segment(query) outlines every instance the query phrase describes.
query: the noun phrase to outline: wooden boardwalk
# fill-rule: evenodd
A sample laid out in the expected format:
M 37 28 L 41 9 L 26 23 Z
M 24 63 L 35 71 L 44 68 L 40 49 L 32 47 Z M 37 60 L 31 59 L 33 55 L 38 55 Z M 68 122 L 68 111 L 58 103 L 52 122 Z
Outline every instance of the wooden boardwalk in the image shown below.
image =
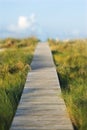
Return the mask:
M 32 64 L 31 63 L 32 70 L 28 74 L 26 82 L 22 96 L 17 110 L 11 126 L 10 130 L 73 130 L 73 127 L 66 110 L 66 107 L 63 99 L 62 99 L 60 86 L 59 83 L 56 71 L 53 61 L 52 57 L 51 52 L 48 45 L 46 43 L 42 44 L 39 43 L 36 49 Z

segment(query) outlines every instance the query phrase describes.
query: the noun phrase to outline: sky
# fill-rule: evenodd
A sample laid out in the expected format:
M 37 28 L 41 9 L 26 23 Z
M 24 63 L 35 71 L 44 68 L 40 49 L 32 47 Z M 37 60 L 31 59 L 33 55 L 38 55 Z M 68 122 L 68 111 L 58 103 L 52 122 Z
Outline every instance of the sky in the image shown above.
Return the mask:
M 34 36 L 34 35 L 38 37 L 42 40 L 46 40 L 48 38 L 63 39 L 82 38 L 87 38 L 87 0 L 0 0 L 0 38 L 11 37 L 19 37 L 17 38 L 23 37 Z

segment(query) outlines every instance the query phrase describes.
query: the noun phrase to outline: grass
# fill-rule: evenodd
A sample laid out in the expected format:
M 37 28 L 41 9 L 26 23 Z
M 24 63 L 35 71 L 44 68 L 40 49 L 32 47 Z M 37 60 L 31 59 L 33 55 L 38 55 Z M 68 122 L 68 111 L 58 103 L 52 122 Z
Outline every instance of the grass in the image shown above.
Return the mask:
M 27 73 L 30 69 L 30 64 L 32 60 L 33 54 L 38 41 L 38 39 L 33 37 L 32 38 L 24 39 L 15 39 L 7 38 L 9 39 L 0 40 L 0 47 L 5 49 L 5 51 L 1 52 L 0 53 L 0 130 L 9 130 L 11 123 L 17 107 L 19 101 L 21 96 L 22 91 L 24 87 L 25 82 L 27 74 Z
M 54 40 L 48 40 L 51 48 L 55 64 L 56 64 L 56 67 L 60 82 L 63 95 L 64 99 L 65 100 L 68 111 L 73 124 L 77 130 L 87 130 L 87 40 L 80 40 L 64 41 L 60 41 L 58 42 Z

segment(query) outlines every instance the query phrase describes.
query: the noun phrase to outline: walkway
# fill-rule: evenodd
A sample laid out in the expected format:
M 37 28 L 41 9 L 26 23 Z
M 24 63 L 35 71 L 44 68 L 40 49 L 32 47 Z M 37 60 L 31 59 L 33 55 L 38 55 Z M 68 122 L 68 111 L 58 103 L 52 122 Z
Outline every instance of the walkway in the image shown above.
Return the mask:
M 73 130 L 73 128 L 70 120 L 67 113 L 65 104 L 62 98 L 61 93 L 60 87 L 56 71 L 53 61 L 52 57 L 51 52 L 47 43 L 42 44 L 40 43 L 39 43 L 36 49 L 32 64 L 31 63 L 32 70 L 33 71 L 29 72 L 27 78 L 23 93 L 21 99 L 15 116 L 10 130 Z

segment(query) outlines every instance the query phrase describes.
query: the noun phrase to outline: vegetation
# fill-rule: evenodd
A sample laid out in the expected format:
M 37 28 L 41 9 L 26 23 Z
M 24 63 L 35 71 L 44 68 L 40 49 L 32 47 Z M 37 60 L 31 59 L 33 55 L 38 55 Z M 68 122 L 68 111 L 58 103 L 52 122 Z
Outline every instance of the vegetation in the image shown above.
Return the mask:
M 70 115 L 72 122 L 74 125 L 76 129 L 81 130 L 87 130 L 87 40 L 83 40 L 61 41 L 57 41 L 49 39 L 48 41 L 52 51 L 54 60 L 56 65 L 56 67 L 58 74 L 62 90 L 64 99 L 66 103 L 68 111 Z
M 14 39 L 10 38 L 2 40 L 0 40 L 0 48 L 4 48 L 4 51 L 1 51 L 0 54 L 0 130 L 8 130 L 10 126 L 11 122 L 16 110 L 18 103 L 20 99 L 21 95 L 25 82 L 28 70 L 30 70 L 30 65 L 33 55 L 34 50 L 37 44 L 38 40 L 37 38 L 31 37 L 33 38 L 23 39 Z

